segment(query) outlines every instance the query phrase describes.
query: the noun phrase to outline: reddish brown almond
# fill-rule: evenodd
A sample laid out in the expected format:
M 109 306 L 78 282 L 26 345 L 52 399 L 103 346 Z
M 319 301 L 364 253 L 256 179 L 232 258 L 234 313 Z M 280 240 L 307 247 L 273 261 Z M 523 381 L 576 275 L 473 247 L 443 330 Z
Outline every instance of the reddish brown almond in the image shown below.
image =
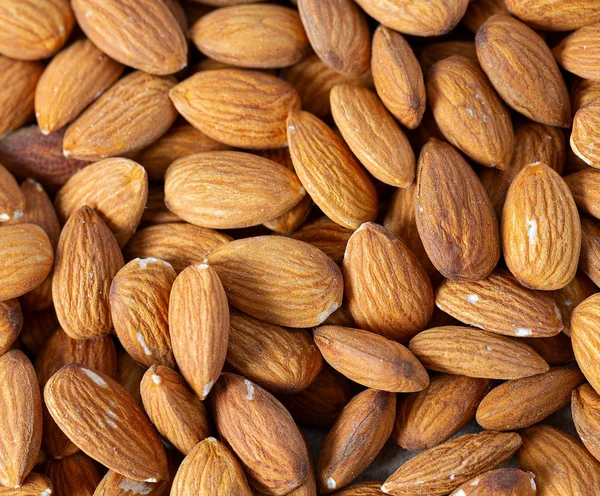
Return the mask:
M 96 210 L 114 234 L 120 246 L 124 246 L 135 231 L 141 219 L 146 202 L 148 187 L 147 175 L 143 167 L 133 161 L 123 158 L 112 158 L 103 160 L 85 168 L 74 175 L 61 189 L 55 197 L 55 207 L 62 222 L 66 222 L 76 210 L 85 205 Z
M 571 83 L 571 95 L 573 112 L 575 112 L 585 105 L 589 103 L 600 96 L 600 81 L 595 81 L 583 79 L 577 79 Z
M 168 310 L 170 291 L 177 274 L 170 264 L 161 260 L 151 258 L 149 259 L 135 259 L 120 269 L 112 280 L 109 299 L 112 322 L 120 342 L 129 354 L 140 363 L 149 366 L 156 364 L 171 367 L 175 366 L 168 326 Z
M 72 4 L 78 23 L 89 39 L 101 50 L 114 59 L 123 64 L 148 73 L 162 75 L 176 73 L 187 65 L 187 42 L 178 21 L 165 2 L 158 0 L 149 0 L 141 4 L 133 0 L 75 0 Z
M 500 255 L 500 244 L 498 224 L 490 201 L 481 183 L 471 168 L 457 151 L 450 145 L 432 138 L 422 149 L 419 159 L 418 176 L 414 204 L 417 228 L 425 249 L 433 264 L 446 278 L 461 281 L 474 281 L 486 278 L 496 265 Z M 477 209 L 471 208 L 474 204 L 479 205 Z
M 382 482 L 364 482 L 350 485 L 343 489 L 334 493 L 332 493 L 336 496 L 380 496 L 384 494 L 380 489 Z
M 412 451 L 420 451 L 434 447 L 446 441 L 473 419 L 479 403 L 491 386 L 491 381 L 487 379 L 472 378 L 459 375 L 441 374 L 431 378 L 430 385 L 422 391 L 406 395 L 399 404 L 392 439 L 403 448 Z
M 433 313 L 433 292 L 429 278 L 419 262 L 401 240 L 377 224 L 364 223 L 349 239 L 342 265 L 345 285 L 345 296 L 352 315 L 359 327 L 397 341 L 406 342 L 415 334 L 424 328 Z
M 565 84 L 552 53 L 543 39 L 525 24 L 507 15 L 495 15 L 488 19 L 477 31 L 476 40 L 477 55 L 482 68 L 503 100 L 516 111 L 537 122 L 553 126 L 568 127 L 571 123 L 569 95 Z
M 178 222 L 182 221 L 179 217 L 168 209 L 164 201 L 164 184 L 156 183 L 148 183 L 148 195 L 145 208 L 142 216 L 141 225 L 152 225 Z
M 494 468 L 510 458 L 521 446 L 521 437 L 516 433 L 501 433 L 489 431 L 484 431 L 477 434 L 467 434 L 454 439 L 437 447 L 429 449 L 406 462 L 387 479 L 382 487 L 383 492 L 390 494 L 413 495 L 425 494 L 435 496 L 446 494 L 481 472 Z
M 408 187 L 414 182 L 415 174 L 415 160 L 414 153 L 407 138 L 380 100 L 373 92 L 366 88 L 347 84 L 335 86 L 331 92 L 331 107 L 334 120 L 345 141 L 356 156 L 372 175 L 386 184 L 402 188 Z
M 212 252 L 208 258 L 209 263 L 219 275 L 231 304 L 250 315 L 270 323 L 292 327 L 311 327 L 322 323 L 341 305 L 343 290 L 343 281 L 341 271 L 323 252 L 304 242 L 278 236 L 259 236 L 233 241 L 221 246 Z
M 295 89 L 289 84 L 274 76 L 256 71 L 246 71 L 234 69 L 224 69 L 197 73 L 174 87 L 170 94 L 172 100 L 179 113 L 198 129 L 213 139 L 231 146 L 256 149 L 283 147 L 287 141 L 285 120 L 289 111 L 300 107 L 300 99 Z
M 352 482 L 373 461 L 388 439 L 393 427 L 396 404 L 395 394 L 369 389 L 357 395 L 349 402 L 328 434 L 322 446 L 316 468 L 317 478 L 320 493 L 327 494 Z
M 527 344 L 547 362 L 550 366 L 572 364 L 575 360 L 574 354 L 569 336 L 562 332 L 555 336 L 544 338 L 524 338 L 523 341 Z
M 154 365 L 146 371 L 141 382 L 140 390 L 144 408 L 150 419 L 157 428 L 160 434 L 184 454 L 190 453 L 194 447 L 211 433 L 208 414 L 205 407 L 200 400 L 188 386 L 182 376 L 170 368 L 160 365 Z
M 286 7 L 270 4 L 254 4 L 229 6 L 217 9 L 201 17 L 192 27 L 189 34 L 193 42 L 203 54 L 215 60 L 234 66 L 253 68 L 279 68 L 292 65 L 301 60 L 306 53 L 309 43 L 297 11 Z
M 118 349 L 118 362 L 116 380 L 134 399 L 138 405 L 142 405 L 140 390 L 140 384 L 146 369 L 137 362 L 123 349 Z
M 84 205 L 73 213 L 62 230 L 57 250 L 52 287 L 53 298 L 58 319 L 64 331 L 73 339 L 83 339 L 111 334 L 111 320 L 109 302 L 109 291 L 113 277 L 123 265 L 123 259 L 116 240 L 97 212 Z
M 0 496 L 46 496 L 52 494 L 53 490 L 52 484 L 46 476 L 38 474 L 32 472 L 23 482 L 19 488 L 10 488 L 0 487 Z
M 534 28 L 545 31 L 569 31 L 600 21 L 600 7 L 595 0 L 506 0 L 506 5 L 511 13 L 525 22 Z
M 0 302 L 0 355 L 2 355 L 9 350 L 17 338 L 23 326 L 23 314 L 18 299 L 12 299 Z
M 424 45 L 418 52 L 418 57 L 424 74 L 426 75 L 431 67 L 437 62 L 455 55 L 461 55 L 472 61 L 477 62 L 477 58 L 474 41 L 453 41 L 445 41 Z M 477 3 L 474 0 L 470 3 Z
M 581 224 L 582 240 L 579 266 L 584 273 L 598 286 L 600 283 L 600 222 L 597 220 L 582 214 L 581 219 Z
M 482 331 L 474 328 L 454 326 L 444 326 L 427 330 L 420 333 L 411 340 L 409 348 L 426 368 L 436 371 L 482 378 L 499 379 L 516 379 L 543 373 L 549 370 L 547 363 L 528 346 L 519 340 Z
M 87 108 L 68 128 L 64 136 L 63 149 L 65 156 L 86 160 L 98 160 L 111 156 L 122 155 L 142 149 L 163 135 L 175 120 L 178 114 L 169 98 L 169 92 L 176 84 L 174 77 L 158 77 L 137 71 L 127 75 L 116 83 Z
M 374 82 L 377 93 L 388 110 L 407 128 L 414 129 L 420 124 L 425 108 L 426 96 L 422 70 L 410 46 L 402 35 L 384 26 L 379 26 L 373 37 L 372 60 L 372 69 Z
M 239 458 L 252 486 L 257 489 L 275 495 L 285 495 L 305 482 L 308 478 L 309 460 L 306 446 L 302 437 L 292 418 L 283 405 L 261 387 L 238 375 L 227 373 L 221 376 L 215 387 L 213 399 L 214 417 L 221 437 L 232 449 Z
M 476 33 L 480 26 L 490 17 L 496 14 L 509 14 L 504 0 L 472 0 L 469 5 L 461 21 L 468 29 L 474 33 Z
M 140 481 L 129 479 L 111 470 L 109 470 L 96 487 L 93 496 L 136 496 L 140 495 L 153 496 L 168 496 L 169 494 L 171 483 L 168 479 L 155 483 Z
M 42 436 L 42 405 L 40 392 L 33 367 L 29 359 L 20 351 L 14 350 L 6 353 L 0 357 L 0 387 L 3 392 L 0 396 L 0 409 L 3 413 L 2 424 L 0 431 L 0 444 L 3 448 L 0 452 L 0 482 L 3 486 L 14 488 L 21 485 L 35 464 L 40 448 Z
M 600 452 L 598 443 L 600 436 L 600 397 L 589 384 L 584 384 L 572 392 L 571 407 L 573 419 L 577 432 L 579 436 L 590 453 L 598 460 L 600 460 Z
M 34 224 L 20 224 L 2 227 L 2 236 L 0 236 L 0 260 L 10 260 L 10 264 L 0 264 L 0 301 L 8 300 L 22 295 L 32 290 L 44 281 L 50 272 L 54 260 L 52 247 L 47 235 L 42 228 Z
M 578 109 L 573 121 L 573 128 L 570 139 L 571 148 L 575 154 L 579 158 L 588 165 L 596 168 L 600 168 L 600 155 L 594 145 L 598 140 L 598 123 L 600 123 L 600 100 L 595 99 Z
M 296 231 L 292 236 L 293 238 L 310 244 L 322 251 L 327 255 L 335 262 L 340 264 L 343 260 L 347 243 L 354 231 L 343 227 L 326 217 L 321 217 L 311 222 L 307 222 Z
M 22 222 L 23 216 L 26 209 L 26 204 L 25 197 L 13 175 L 0 163 L 0 226 L 4 223 L 18 223 Z
M 511 336 L 524 337 L 546 337 L 558 334 L 563 327 L 560 310 L 550 295 L 523 288 L 508 271 L 497 269 L 484 280 L 473 282 L 444 281 L 436 290 L 436 305 L 442 310 L 464 323 L 478 327 L 488 331 Z
M 576 307 L 571 316 L 571 335 L 573 348 L 579 367 L 596 391 L 600 391 L 600 369 L 598 368 L 600 352 L 600 335 L 598 331 L 598 326 L 600 322 L 600 294 L 596 293 L 585 300 Z
M 315 330 L 315 341 L 326 361 L 338 371 L 353 381 L 368 387 L 385 391 L 396 392 L 410 392 L 423 390 L 429 383 L 429 377 L 421 364 L 407 348 L 396 342 L 366 331 L 338 326 L 321 326 Z
M 582 27 L 562 40 L 560 44 L 553 49 L 553 53 L 559 65 L 568 71 L 581 77 L 581 78 L 600 81 L 600 68 L 598 68 L 597 60 L 600 55 L 600 22 L 589 26 Z
M 572 194 L 576 204 L 579 210 L 589 214 L 600 219 L 600 193 L 598 188 L 600 188 L 600 170 L 589 168 L 582 170 L 569 175 L 564 178 Z
M 70 34 L 74 24 L 74 17 L 68 0 L 51 0 L 47 1 L 33 0 L 6 0 L 0 8 L 0 22 L 5 28 L 0 36 L 0 54 L 19 59 L 28 60 L 44 59 L 52 55 L 60 49 L 66 41 Z
M 60 327 L 53 307 L 50 307 L 44 310 L 35 312 L 28 312 L 23 315 L 24 319 L 23 328 L 19 336 L 19 340 L 25 350 L 33 356 L 37 356 L 40 352 L 49 337 Z
M 466 482 L 449 496 L 487 496 L 492 494 L 499 496 L 536 496 L 537 492 L 537 486 L 535 480 L 535 474 L 511 468 L 506 468 L 486 472 L 471 480 Z
M 44 471 L 51 482 L 53 487 L 53 494 L 59 496 L 62 494 L 72 494 L 78 496 L 92 496 L 96 487 L 101 480 L 101 475 L 95 461 L 81 452 L 76 454 L 62 459 L 48 459 L 44 465 Z

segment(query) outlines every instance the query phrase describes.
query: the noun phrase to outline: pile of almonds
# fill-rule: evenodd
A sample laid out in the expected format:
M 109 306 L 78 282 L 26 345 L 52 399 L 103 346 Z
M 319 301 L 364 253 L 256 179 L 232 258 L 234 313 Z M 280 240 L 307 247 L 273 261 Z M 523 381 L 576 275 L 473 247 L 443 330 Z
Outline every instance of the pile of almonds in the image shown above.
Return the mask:
M 258 496 L 262 495 L 593 496 L 600 494 L 600 0 L 296 0 L 262 3 L 239 0 L 0 0 L 0 496 Z M 418 451 L 389 468 L 379 454 Z M 388 479 L 369 482 L 374 467 Z M 306 441 L 323 431 L 322 445 Z

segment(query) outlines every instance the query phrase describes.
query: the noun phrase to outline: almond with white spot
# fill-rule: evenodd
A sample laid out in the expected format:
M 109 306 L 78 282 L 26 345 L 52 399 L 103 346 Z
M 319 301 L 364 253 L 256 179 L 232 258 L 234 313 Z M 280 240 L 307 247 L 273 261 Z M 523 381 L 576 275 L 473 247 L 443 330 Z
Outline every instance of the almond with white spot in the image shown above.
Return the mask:
M 53 492 L 53 486 L 47 476 L 31 472 L 23 482 L 19 488 L 0 487 L 0 496 L 50 496 Z
M 535 474 L 512 468 L 505 468 L 485 472 L 460 486 L 456 491 L 452 492 L 450 496 L 488 496 L 492 494 L 500 496 L 536 496 L 537 492 L 537 486 L 535 480 Z
M 0 223 L 5 223 L 14 222 L 23 218 L 26 207 L 25 197 L 13 175 L 0 163 Z
M 141 495 L 148 496 L 168 496 L 170 491 L 171 482 L 167 480 L 160 481 L 155 483 L 130 479 L 116 472 L 109 470 L 96 487 L 93 496 L 137 496 Z

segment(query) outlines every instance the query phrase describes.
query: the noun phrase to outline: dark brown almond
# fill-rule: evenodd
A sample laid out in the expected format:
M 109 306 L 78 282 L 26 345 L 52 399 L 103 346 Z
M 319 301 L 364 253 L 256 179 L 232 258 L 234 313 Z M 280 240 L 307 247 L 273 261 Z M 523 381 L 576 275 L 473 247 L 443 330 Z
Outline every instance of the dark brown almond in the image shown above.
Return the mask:
M 0 302 L 0 356 L 9 350 L 19 335 L 23 326 L 23 314 L 18 299 L 10 299 Z

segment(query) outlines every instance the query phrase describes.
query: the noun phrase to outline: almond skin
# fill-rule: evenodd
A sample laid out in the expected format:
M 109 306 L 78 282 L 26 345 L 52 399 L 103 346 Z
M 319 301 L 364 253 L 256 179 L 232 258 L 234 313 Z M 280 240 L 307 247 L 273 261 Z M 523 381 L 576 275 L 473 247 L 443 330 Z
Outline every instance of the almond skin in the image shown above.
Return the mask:
M 166 4 L 160 0 L 150 0 L 141 4 L 133 0 L 76 0 L 71 3 L 79 25 L 92 43 L 109 56 L 120 63 L 151 74 L 164 75 L 177 72 L 187 65 L 187 41 L 175 17 Z
M 213 404 L 214 417 L 220 435 L 224 443 L 229 445 L 240 460 L 252 486 L 256 489 L 278 496 L 287 494 L 305 482 L 308 478 L 309 460 L 307 449 L 303 439 L 291 416 L 279 401 L 259 386 L 238 375 L 226 373 L 221 375 L 214 389 Z
M 582 170 L 569 175 L 564 178 L 573 196 L 575 202 L 580 211 L 587 213 L 597 218 L 600 218 L 600 193 L 598 193 L 600 186 L 600 170 L 589 168 Z
M 553 49 L 553 53 L 559 65 L 568 71 L 582 78 L 599 81 L 600 79 L 600 70 L 597 66 L 597 61 L 600 54 L 600 22 L 589 26 L 582 27 L 562 40 L 560 44 Z
M 486 496 L 492 494 L 500 496 L 536 496 L 537 492 L 535 477 L 533 473 L 511 468 L 504 468 L 485 472 L 470 481 L 466 482 L 449 496 Z
M 596 168 L 600 168 L 600 155 L 594 147 L 594 143 L 598 142 L 598 124 L 600 121 L 600 101 L 596 99 L 578 109 L 573 121 L 573 129 L 570 138 L 570 142 L 571 148 L 576 155 L 587 164 Z
M 64 367 L 51 377 L 44 389 L 44 396 L 49 412 L 63 432 L 84 452 L 110 469 L 135 480 L 145 480 L 150 479 L 161 480 L 168 477 L 166 457 L 158 435 L 137 403 L 118 383 L 106 375 L 86 368 L 78 364 L 71 364 Z
M 259 236 L 233 241 L 221 246 L 209 254 L 208 261 L 218 274 L 226 291 L 230 304 L 250 315 L 273 324 L 295 327 L 310 327 L 320 324 L 341 305 L 343 290 L 343 278 L 340 270 L 324 253 L 304 242 L 278 236 Z
M 420 333 L 411 340 L 409 348 L 425 367 L 431 370 L 474 377 L 508 380 L 522 378 L 546 372 L 550 369 L 545 361 L 527 345 L 515 339 L 490 333 L 469 327 L 449 326 L 444 326 L 427 330 Z
M 333 367 L 351 380 L 367 387 L 392 392 L 411 392 L 423 390 L 429 383 L 429 377 L 421 364 L 407 348 L 396 342 L 387 339 L 383 337 L 363 330 L 330 325 L 318 327 L 315 331 L 315 341 L 326 361 Z
M 477 62 L 477 58 L 474 41 L 452 41 L 443 41 L 435 43 L 431 43 L 423 46 L 418 52 L 418 58 L 424 74 L 426 75 L 431 67 L 437 62 L 455 55 L 460 55 L 472 61 Z M 476 3 L 476 0 L 474 0 L 470 3 Z
M 506 5 L 511 13 L 522 20 L 535 29 L 546 31 L 569 31 L 600 21 L 600 8 L 595 0 L 506 0 Z
M 84 205 L 73 213 L 62 230 L 57 250 L 52 287 L 53 298 L 58 319 L 64 331 L 73 339 L 86 339 L 110 334 L 112 326 L 109 303 L 109 293 L 112 280 L 123 264 L 123 259 L 116 240 L 97 212 Z
M 328 218 L 323 216 L 312 221 L 307 222 L 298 229 L 292 236 L 295 239 L 308 243 L 322 251 L 336 263 L 341 264 L 344 258 L 347 243 L 354 231 L 341 226 Z
M 577 432 L 580 438 L 590 453 L 598 460 L 600 460 L 600 451 L 598 448 L 598 439 L 600 436 L 600 416 L 598 413 L 600 410 L 600 397 L 589 384 L 584 384 L 573 391 L 571 401 L 571 407 L 573 419 Z
M 581 215 L 581 224 L 582 240 L 579 266 L 584 273 L 598 286 L 600 282 L 600 222 L 597 220 L 585 215 Z
M 474 0 L 469 3 L 469 5 L 461 21 L 462 24 L 475 34 L 480 26 L 490 17 L 496 14 L 509 14 L 504 0 Z
M 142 494 L 149 496 L 169 496 L 171 482 L 168 480 L 164 480 L 157 483 L 153 483 L 142 481 L 136 481 L 125 477 L 111 470 L 109 470 L 96 487 L 93 496 L 136 496 Z
M 43 467 L 46 474 L 53 486 L 53 494 L 59 495 L 64 494 L 75 494 L 83 496 L 92 496 L 96 487 L 101 480 L 101 475 L 95 461 L 83 453 L 79 453 L 62 459 L 48 459 Z
M 597 326 L 600 321 L 600 294 L 596 293 L 585 300 L 576 307 L 571 316 L 571 337 L 577 363 L 589 382 L 596 391 L 600 391 L 600 371 L 598 368 L 600 335 L 597 330 Z
M 503 252 L 507 266 L 521 284 L 532 289 L 555 290 L 564 287 L 574 278 L 577 268 L 581 243 L 581 225 L 576 205 L 566 183 L 556 172 L 546 165 L 538 162 L 525 166 L 512 183 L 508 191 L 502 215 L 502 234 Z
M 393 427 L 396 404 L 395 394 L 369 389 L 355 396 L 344 409 L 334 425 L 329 432 L 322 446 L 316 468 L 317 478 L 320 494 L 326 494 L 349 484 L 373 461 L 388 439 Z
M 26 209 L 26 204 L 25 197 L 13 175 L 0 163 L 0 226 L 5 223 L 20 223 Z
M 414 495 L 425 494 L 433 496 L 437 496 L 446 494 L 482 472 L 496 467 L 511 457 L 521 447 L 521 437 L 516 433 L 501 433 L 489 431 L 484 431 L 477 434 L 467 434 L 453 439 L 439 446 L 425 451 L 406 462 L 388 478 L 382 486 L 382 492 L 397 495 Z
M 194 75 L 180 83 L 171 90 L 170 96 L 179 113 L 195 127 L 213 139 L 231 146 L 254 149 L 276 148 L 284 146 L 287 140 L 285 120 L 290 109 L 300 108 L 300 99 L 295 89 L 289 84 L 274 76 L 256 71 L 247 71 L 235 69 L 222 69 L 201 72 Z
M 1 301 L 0 304 L 0 356 L 9 350 L 19 335 L 23 326 L 23 315 L 18 298 Z
M 559 365 L 565 365 L 573 363 L 576 360 L 574 354 L 569 336 L 563 332 L 555 336 L 544 338 L 524 338 L 523 341 L 527 344 L 547 362 L 550 366 Z
M 148 183 L 148 196 L 145 209 L 142 215 L 141 225 L 152 225 L 170 223 L 176 223 L 182 221 L 179 217 L 168 209 L 164 200 L 164 184 L 158 183 Z
M 364 482 L 362 483 L 352 484 L 332 494 L 336 496 L 380 496 L 384 494 L 380 489 L 382 482 Z
M 429 278 L 416 258 L 400 239 L 377 224 L 365 223 L 349 238 L 342 266 L 345 285 L 345 296 L 353 317 L 360 328 L 379 334 L 396 341 L 405 342 L 425 327 L 433 312 L 433 292 Z
M 516 111 L 537 122 L 560 127 L 569 127 L 571 120 L 571 111 L 569 95 L 564 81 L 550 50 L 543 39 L 525 24 L 507 15 L 495 15 L 488 19 L 479 29 L 476 36 L 476 46 L 478 58 L 483 70 L 496 90 L 505 102 Z
M 165 133 L 176 119 L 177 113 L 169 98 L 169 92 L 176 84 L 174 77 L 158 77 L 139 71 L 127 74 L 94 102 L 68 127 L 64 137 L 63 148 L 65 156 L 92 161 L 112 156 L 121 155 L 140 150 L 157 139 Z
M 201 17 L 192 27 L 189 34 L 196 47 L 206 56 L 218 61 L 235 66 L 251 68 L 278 68 L 290 66 L 301 60 L 306 53 L 309 43 L 297 11 L 283 6 L 268 4 L 253 4 L 251 5 L 234 5 L 217 9 Z
M 46 476 L 38 474 L 32 472 L 23 482 L 19 488 L 10 488 L 0 487 L 0 496 L 36 496 L 52 494 L 53 490 L 52 484 Z
M 471 168 L 457 151 L 450 145 L 432 138 L 422 149 L 419 159 L 417 183 L 414 204 L 417 228 L 427 254 L 433 264 L 446 278 L 461 281 L 475 281 L 483 279 L 489 275 L 499 260 L 500 246 L 498 223 L 490 201 L 481 183 Z M 476 210 L 471 207 L 474 203 L 480 207 Z
M 575 112 L 585 105 L 589 103 L 600 96 L 600 81 L 595 81 L 583 79 L 579 79 L 572 82 L 570 89 L 571 93 L 572 105 L 573 112 Z

